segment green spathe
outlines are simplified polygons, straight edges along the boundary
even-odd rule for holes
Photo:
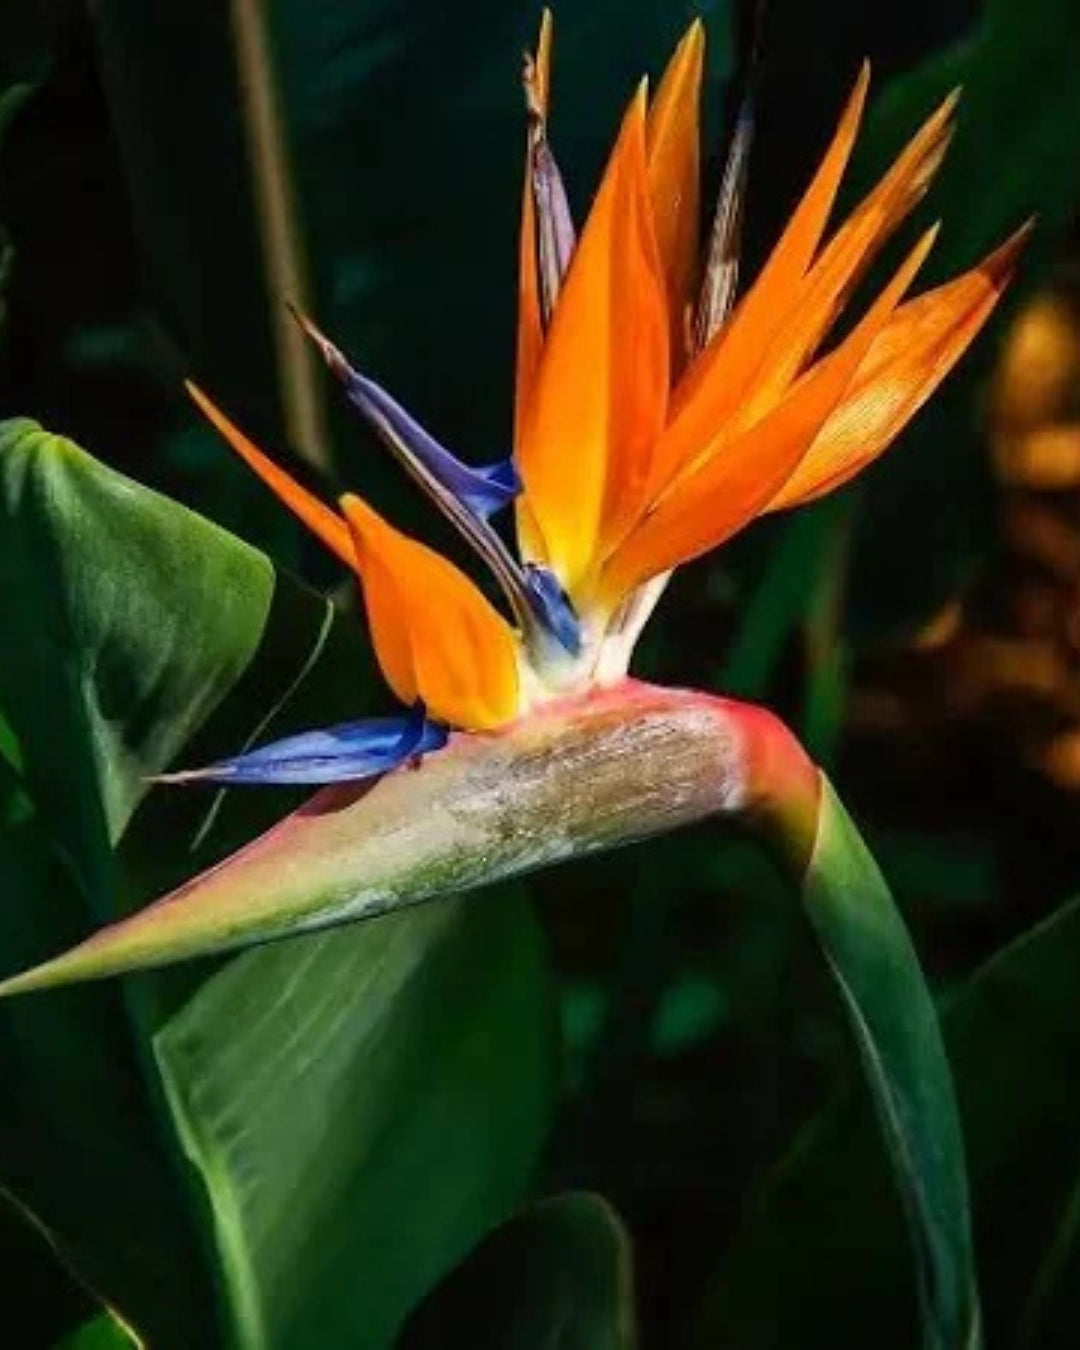
[[[375,781],[325,790],[242,851],[146,908],[103,929],[64,955],[0,984],[0,994],[11,994],[108,976],[377,916],[440,895],[455,894],[566,859],[656,834],[716,814],[740,815],[751,807],[752,762],[760,756],[750,732],[779,726],[757,709],[682,691],[664,690],[630,681],[550,706],[492,736],[455,736],[445,750]]]

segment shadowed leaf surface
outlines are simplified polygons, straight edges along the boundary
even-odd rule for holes
[[[504,893],[473,904],[450,902],[341,933],[315,936],[242,957],[213,979],[156,1037],[155,1050],[187,1154],[206,1182],[235,1327],[244,1346],[376,1348],[390,1345],[401,1321],[418,1299],[517,1198],[543,1138],[553,1086],[554,1046],[539,933],[519,898]]]
[[[400,1350],[438,1350],[449,1345],[467,1345],[478,1350],[631,1350],[635,1343],[630,1239],[616,1213],[600,1196],[574,1193],[549,1198],[514,1216],[494,1232],[429,1297],[405,1329]]]
[[[84,1324],[55,1345],[54,1350],[138,1350],[137,1342],[106,1312]]]
[[[1080,954],[1080,902],[1074,900],[998,954],[948,1001],[944,1011],[944,1030],[964,1119],[987,1325],[1000,1346],[1063,1348],[1073,1343],[1078,1308],[1076,1274],[1080,1261],[1076,1242],[1077,1140],[1080,1112],[1075,1089],[1077,998],[1075,974]],[[801,1346],[807,1325],[832,1326],[837,1346],[864,1346],[884,1321],[901,1328],[910,1321],[907,1268],[874,1127],[861,1097],[831,1110],[808,1127],[763,1193],[761,1205],[723,1272],[717,1324],[734,1345]]]
[[[820,1150],[809,1144],[800,1150],[721,1274],[706,1311],[702,1343],[762,1348],[803,1345],[826,1332],[836,1346],[866,1345],[880,1325],[880,1304],[862,1297],[862,1280],[875,1292],[883,1285],[904,1299],[890,1315],[906,1328],[903,1344],[915,1344],[913,1277],[920,1298],[922,1345],[935,1350],[957,1350],[980,1345],[979,1298],[972,1250],[963,1146],[954,1092],[936,1014],[909,938],[885,882],[838,800],[826,783],[818,840],[804,893],[807,913],[841,991],[869,1087],[877,1128],[865,1118],[861,1148],[823,1131]],[[883,1262],[875,1240],[881,1231],[892,1235],[891,1259]],[[895,1189],[888,1184],[889,1170],[879,1145],[882,1138],[892,1165]],[[862,1200],[871,1194],[876,1200],[872,1222]],[[903,1247],[901,1213],[907,1224],[910,1249]],[[838,1219],[850,1200],[853,1212]]]

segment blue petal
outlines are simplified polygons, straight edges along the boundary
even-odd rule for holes
[[[369,719],[298,734],[204,768],[160,776],[156,781],[176,783],[205,782],[244,785],[315,785],[354,781],[385,773],[416,756],[440,749],[449,737],[445,727],[429,721],[419,708],[406,717]]]
[[[555,639],[563,649],[572,656],[576,656],[581,652],[582,639],[579,621],[570,601],[554,574],[546,568],[533,564],[526,564],[524,569],[528,595],[531,606],[544,632]]]
[[[486,478],[488,483],[508,492],[513,497],[518,495],[522,489],[521,479],[513,460],[508,459],[474,471]]]
[[[331,342],[311,320],[293,308],[294,315],[304,331],[318,347],[329,368],[343,382],[348,399],[372,423],[389,447],[440,505],[454,518],[454,503],[462,504],[477,518],[484,520],[509,504],[520,493],[521,485],[516,470],[509,460],[486,466],[475,467],[464,464],[434,438],[382,387],[356,370],[337,346]]]
[[[394,447],[411,456],[443,487],[478,516],[486,518],[508,505],[520,493],[520,480],[510,460],[483,467],[472,467],[464,464],[430,435],[389,393],[372,380],[348,366],[342,376],[348,398],[375,426]]]
[[[507,504],[522,490],[516,468],[510,460],[482,467],[465,466],[429,435],[388,392],[353,368],[339,349],[307,318],[290,304],[295,319],[319,349],[330,370],[342,381],[349,399],[374,425],[397,458],[490,567],[530,648],[550,649],[552,640],[571,654],[579,653],[581,642],[576,617],[555,578],[548,572],[531,574],[514,559],[488,517]]]

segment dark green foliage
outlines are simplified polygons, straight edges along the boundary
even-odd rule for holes
[[[211,976],[190,966],[177,977],[104,984],[53,1000],[24,1001],[3,1017],[0,1062],[7,1087],[0,1110],[0,1181],[47,1229],[64,1259],[157,1347],[207,1345],[239,1335],[243,1344],[303,1345],[314,1299],[322,1310],[320,1344],[356,1346],[365,1269],[371,1346],[382,1344],[414,1302],[513,1203],[532,1165],[549,1108],[551,1054],[547,980],[531,916],[509,895],[491,920],[455,907],[278,951],[254,952]],[[281,728],[354,699],[362,667],[350,642],[337,638],[326,603],[275,572],[266,558],[195,515],[109,471],[25,420],[0,427],[0,585],[21,599],[10,621],[0,692],[26,806],[1,835],[4,962],[12,969],[78,937],[146,894],[168,868],[184,874],[208,859],[189,842],[207,799],[135,820],[119,861],[110,848],[147,790],[146,775],[165,768],[184,745],[215,756],[255,733],[282,702]],[[400,1250],[372,1229],[376,1214],[397,1212],[414,1188],[428,1217],[414,1247]],[[318,1275],[291,1281],[267,1257],[285,1250],[274,1225],[286,1216],[294,1270],[306,1256]],[[253,1193],[249,1176],[280,1128],[292,1170],[274,1165]],[[332,1061],[314,1053],[324,1017],[334,1026]],[[357,1096],[376,1079],[382,1084],[362,1129]],[[172,847],[147,870],[148,834]],[[370,1244],[378,1244],[381,1265],[355,1265]],[[236,827],[226,820],[210,835],[213,848]],[[370,1138],[397,1141],[369,1161]],[[194,1167],[185,1186],[180,1144]],[[439,1111],[414,1109],[431,1095]],[[249,1120],[240,1102],[259,1101]]]
[[[557,1345],[562,1350],[631,1350],[635,1343],[630,1240],[619,1218],[605,1201],[594,1194],[565,1194],[543,1201],[511,1218],[480,1245],[468,1260],[433,1292],[410,1321],[401,1340],[402,1350],[437,1350],[448,1345],[468,1345],[478,1350],[544,1350]]]

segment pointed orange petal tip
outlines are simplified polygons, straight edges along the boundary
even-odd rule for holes
[[[704,61],[705,29],[698,19],[687,30],[664,71],[646,117],[646,142],[648,185],[655,231],[667,284],[672,349],[679,354],[679,365],[685,356],[684,323],[698,266],[700,151],[699,140],[700,94]]]
[[[630,102],[572,260],[544,344],[533,387],[525,404],[517,445],[519,469],[528,499],[528,523],[536,526],[545,545],[546,561],[570,595],[581,584],[595,561],[607,512],[608,487],[619,484],[628,459],[636,464],[660,430],[668,396],[667,313],[645,185],[645,136],[646,82],[642,81]],[[573,457],[573,474],[569,477],[567,454]]]
[[[951,89],[942,102],[940,106],[942,115],[946,117],[951,117],[961,102],[964,92],[964,85],[958,84]]]
[[[523,83],[528,111],[531,116],[545,118],[548,111],[550,92],[550,70],[553,33],[553,13],[546,6],[542,11],[535,53],[526,49],[523,59]]]
[[[1011,280],[1024,249],[1036,226],[1036,217],[1032,216],[976,267],[978,271],[988,276],[997,285],[1004,286]]]
[[[934,246],[940,234],[943,224],[943,220],[939,219],[932,222],[917,241],[913,254],[918,260],[915,264],[915,271],[919,270]]]
[[[353,535],[358,560],[362,565],[369,550],[377,548],[377,535],[379,530],[390,528],[377,512],[355,493],[344,493],[338,499],[338,506]]]
[[[872,73],[870,58],[862,58],[855,82],[838,124],[837,135],[847,132],[853,141],[862,122],[866,103],[871,83]]]
[[[544,6],[541,11],[540,27],[538,33],[537,50],[539,54],[546,58],[550,55],[553,36],[554,16],[550,6]]]
[[[262,451],[219,409],[200,387],[190,380],[184,380],[184,387],[189,396],[206,418],[249,466],[288,508],[333,552],[348,566],[355,566],[355,553],[347,525],[333,510],[297,482]]]
[[[466,575],[437,552],[393,527],[359,497],[349,494],[341,498],[341,507],[354,537],[367,612],[376,654],[388,682],[404,703],[420,699],[436,721],[473,731],[494,729],[514,719],[519,709],[517,643],[513,630]]]
[[[679,41],[670,59],[666,73],[684,75],[691,73],[702,59],[705,48],[706,33],[703,20],[698,15],[688,26]]]
[[[643,130],[647,120],[650,81],[648,76],[644,74],[639,81],[630,100],[627,111],[628,116],[636,123],[640,119]]]

